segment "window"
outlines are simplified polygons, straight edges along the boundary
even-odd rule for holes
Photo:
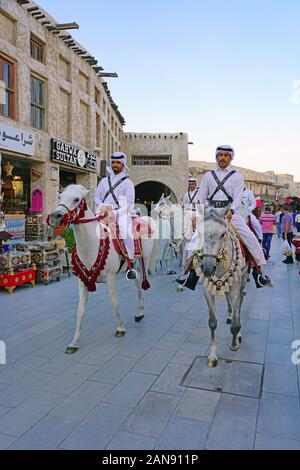
[[[0,100],[0,115],[13,119],[16,119],[16,67],[15,63],[10,61],[4,57],[0,56],[0,81],[3,83],[0,83],[3,93],[4,100]],[[1,101],[5,101],[2,104]]]
[[[71,65],[69,61],[64,57],[61,55],[59,55],[59,68],[60,74],[64,80],[71,82]]]
[[[30,41],[30,53],[32,58],[42,63],[44,63],[45,55],[45,47],[43,43],[37,38],[33,36],[31,36]]]
[[[159,155],[139,156],[133,155],[132,158],[132,165],[149,165],[162,166],[171,165],[172,157],[171,155]]]
[[[104,98],[103,97],[102,106],[104,115],[106,115],[106,102]]]
[[[30,120],[31,126],[41,130],[45,130],[46,125],[45,120],[46,108],[45,85],[44,81],[34,76],[31,76],[31,115]]]
[[[95,89],[95,102],[99,107],[100,105],[100,92],[97,88],[96,86]]]
[[[79,86],[82,91],[87,94],[89,94],[89,77],[86,75],[81,71],[79,71]]]
[[[100,147],[100,117],[97,113],[96,115],[96,145],[99,149]]]

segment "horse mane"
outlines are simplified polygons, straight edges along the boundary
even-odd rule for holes
[[[219,212],[214,208],[210,207],[211,208],[206,208],[204,214],[204,222],[205,220],[209,220],[211,219],[224,225],[227,226],[228,224],[227,220],[223,217],[221,217]]]

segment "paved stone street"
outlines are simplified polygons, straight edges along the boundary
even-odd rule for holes
[[[251,382],[251,365],[247,364],[249,372],[235,376],[235,395],[180,385],[196,357],[206,355],[208,351],[209,337],[207,308],[200,285],[195,292],[176,293],[176,287],[169,277],[158,273],[151,281],[152,287],[145,295],[145,318],[139,325],[134,322],[136,296],[134,286],[125,281],[122,274],[119,284],[119,298],[127,330],[125,338],[114,338],[116,325],[105,286],[100,285],[96,294],[90,296],[83,330],[80,350],[75,355],[65,355],[64,350],[73,337],[77,302],[77,280],[65,278],[48,286],[38,285],[36,289],[25,286],[17,288],[12,298],[1,288],[0,295],[0,339],[5,341],[7,346],[7,366],[0,366],[0,449],[272,449],[300,449],[300,418],[299,395],[300,366],[293,365],[291,343],[300,337],[300,278],[297,265],[288,266],[280,262],[279,241],[275,240],[268,269],[276,283],[276,288],[255,289],[253,281],[248,285],[248,292],[242,311],[242,342],[239,351],[234,353],[229,350],[230,331],[225,319],[225,301],[219,302],[219,322],[217,333],[219,357],[263,365],[263,379],[259,397],[255,398],[239,394],[239,383]]]

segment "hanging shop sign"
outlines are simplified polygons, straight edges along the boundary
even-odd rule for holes
[[[72,144],[62,141],[55,139],[51,139],[51,159],[54,161],[74,168],[83,169],[94,172],[97,170],[97,156],[90,153]]]
[[[2,122],[0,122],[0,148],[8,151],[12,151],[17,153],[22,154],[33,156],[35,153],[35,135],[33,132],[12,126]]]

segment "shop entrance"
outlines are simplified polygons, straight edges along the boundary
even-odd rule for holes
[[[60,187],[63,188],[64,188],[71,184],[76,184],[76,173],[60,169]]]
[[[1,191],[3,194],[2,210],[7,214],[27,214],[30,206],[30,192],[31,170],[31,166],[28,162],[3,154],[1,163],[2,169],[1,173],[3,182]]]

